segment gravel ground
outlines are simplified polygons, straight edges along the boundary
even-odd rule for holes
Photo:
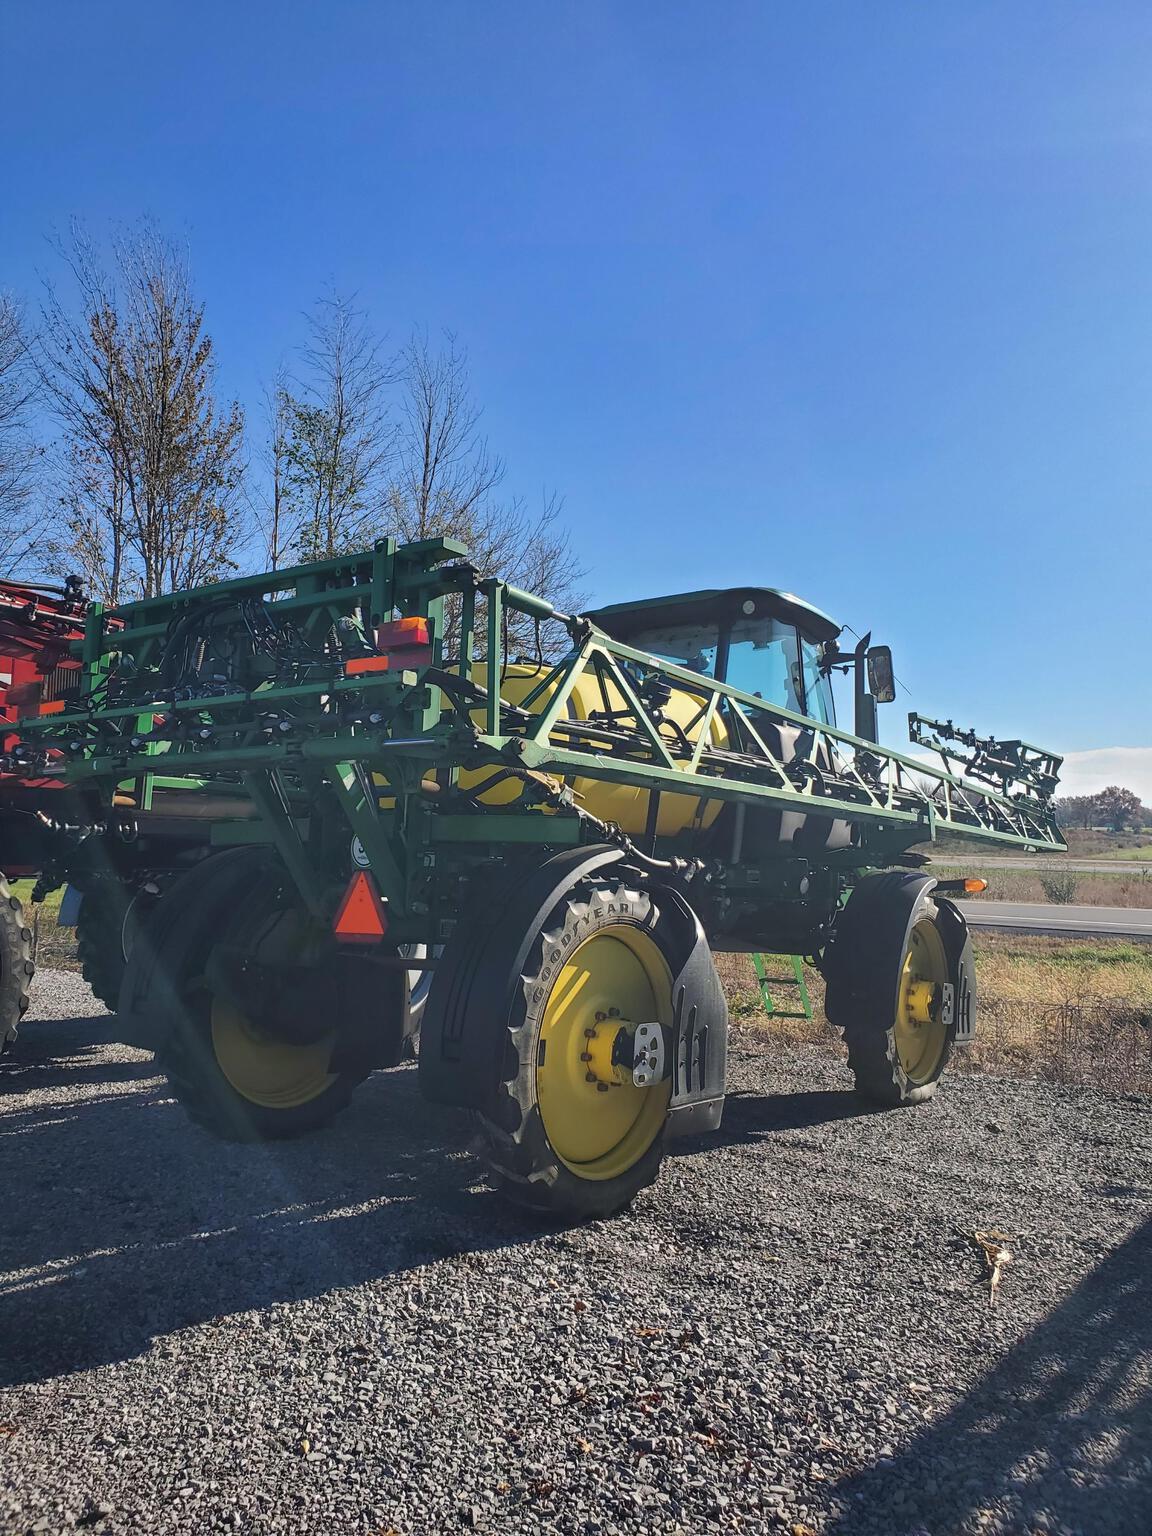
[[[76,975],[45,972],[0,1100],[0,1159],[7,1185],[0,1245],[0,1523],[2,1531],[391,1533],[459,1531],[587,1533],[769,1531],[935,1536],[964,1532],[1135,1534],[1152,1530],[1152,1101],[1035,1084],[957,1075],[937,1103],[907,1112],[862,1114],[834,1057],[816,1047],[784,1049],[738,1034],[724,1130],[669,1159],[663,1179],[625,1218],[572,1230],[535,1231],[478,1184],[462,1117],[421,1104],[411,1068],[370,1079],[336,1127],[308,1141],[257,1149],[221,1146],[189,1126],[142,1054],[108,1043],[108,1023]],[[1009,1233],[1015,1255],[993,1308],[973,1229]]]

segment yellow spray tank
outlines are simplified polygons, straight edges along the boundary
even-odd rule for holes
[[[645,789],[578,776],[569,782],[582,807],[601,820],[613,822],[630,835],[641,835],[647,827],[649,792]],[[712,826],[723,805],[718,800],[680,794],[661,795],[656,830],[661,837]],[[567,706],[568,718],[586,720],[605,709],[627,711],[628,702],[610,678],[605,678],[602,689],[600,677],[590,665],[574,684]],[[702,697],[673,684],[670,699],[660,708],[664,723],[660,730],[671,748],[681,744],[684,736],[694,746],[701,732]],[[516,663],[505,666],[500,691],[505,702],[519,706],[540,683],[550,668]],[[521,796],[522,786],[507,778],[480,795],[482,802],[492,805],[510,804]],[[728,735],[722,721],[714,717],[709,728],[709,744],[720,749],[728,746]],[[471,790],[492,776],[492,769],[460,774],[461,788]],[[544,714],[560,680],[528,705],[530,713]],[[473,680],[480,686],[487,687],[487,664],[479,661],[472,669]],[[558,747],[568,744],[563,731],[555,727],[550,737]],[[473,713],[473,722],[482,729],[486,723],[482,708]]]
[[[840,628],[827,616],[791,594],[774,589],[749,587],[695,592],[603,608],[588,615],[610,637],[709,676],[718,663],[727,675],[729,654],[741,649],[743,673],[736,684],[801,714],[834,724],[830,684],[817,670],[818,647],[837,638]],[[636,837],[648,831],[650,790],[577,775],[567,781],[586,811]],[[660,730],[682,769],[689,768],[683,745],[697,746],[703,729],[705,694],[667,677],[669,696],[660,707]],[[564,712],[569,721],[620,716],[628,730],[632,709],[618,686],[590,662],[571,688]],[[805,811],[756,811],[762,841],[775,845],[811,833],[821,845],[845,842],[850,824],[809,816]],[[562,683],[561,676],[531,697],[553,670],[550,664],[507,663],[501,672],[501,700],[538,716],[546,712]],[[655,831],[663,838],[712,828],[724,806],[714,797],[667,793],[660,795]],[[460,771],[459,786],[490,806],[510,806],[523,796],[524,784],[491,768]],[[804,726],[768,723],[759,726],[778,758],[785,763],[793,757]],[[719,710],[708,725],[709,746],[723,751],[730,747],[729,731]],[[488,688],[488,663],[474,661],[470,676],[479,687]],[[549,736],[561,749],[571,744],[569,735],[558,722]],[[483,731],[488,723],[485,708],[472,710],[472,722]],[[800,645],[806,646],[810,675],[805,679]],[[817,753],[817,761],[827,757],[826,746]]]

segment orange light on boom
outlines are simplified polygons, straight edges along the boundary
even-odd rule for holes
[[[389,670],[391,659],[387,656],[370,656],[350,660],[345,663],[344,670],[346,676],[357,676],[365,674],[376,673]]]
[[[384,938],[388,926],[384,906],[370,874],[361,869],[352,876],[336,914],[333,924],[333,931],[339,942],[375,944]]]
[[[412,616],[387,622],[377,626],[375,633],[376,643],[381,650],[426,647],[431,644],[428,618],[417,616]]]
[[[967,878],[963,880],[963,889],[966,894],[978,894],[986,890],[988,886],[988,881],[978,878]]]

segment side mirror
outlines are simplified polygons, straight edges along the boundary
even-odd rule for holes
[[[877,703],[886,703],[895,701],[896,693],[891,651],[888,646],[872,646],[867,652],[867,665],[869,689]]]

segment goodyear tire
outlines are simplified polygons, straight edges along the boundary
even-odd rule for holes
[[[572,884],[530,936],[526,950],[514,931],[504,938],[509,953],[523,953],[502,1018],[502,1064],[495,1090],[477,1117],[480,1147],[494,1185],[514,1202],[570,1221],[606,1217],[623,1209],[657,1177],[663,1157],[670,1088],[667,1079],[641,1088],[611,1063],[620,1035],[639,1023],[672,1024],[671,982],[683,963],[679,926],[665,921],[657,893],[644,890],[621,871],[608,869]]]
[[[12,894],[6,878],[0,874],[0,1054],[7,1050],[16,1038],[20,1022],[29,1005],[29,990],[35,970],[33,955],[33,936],[25,921],[21,901]]]
[[[867,1102],[890,1107],[910,1106],[932,1099],[952,1055],[960,1027],[970,1034],[975,1004],[974,968],[964,920],[952,903],[933,898],[933,879],[901,871],[868,877],[858,885],[841,918],[827,973],[825,1010],[830,1022],[842,1032],[857,1093]]]
[[[306,922],[275,856],[262,849],[237,849],[211,856],[182,876],[168,891],[131,949],[121,995],[134,1043],[149,1043],[176,1096],[194,1121],[223,1139],[245,1141],[294,1137],[319,1129],[345,1107],[363,1072],[329,1070],[336,1042],[334,1029],[319,1018],[310,1037],[289,1043],[256,1026],[210,983],[213,950],[223,933],[231,950],[244,951],[265,967],[299,962],[309,942]]]

